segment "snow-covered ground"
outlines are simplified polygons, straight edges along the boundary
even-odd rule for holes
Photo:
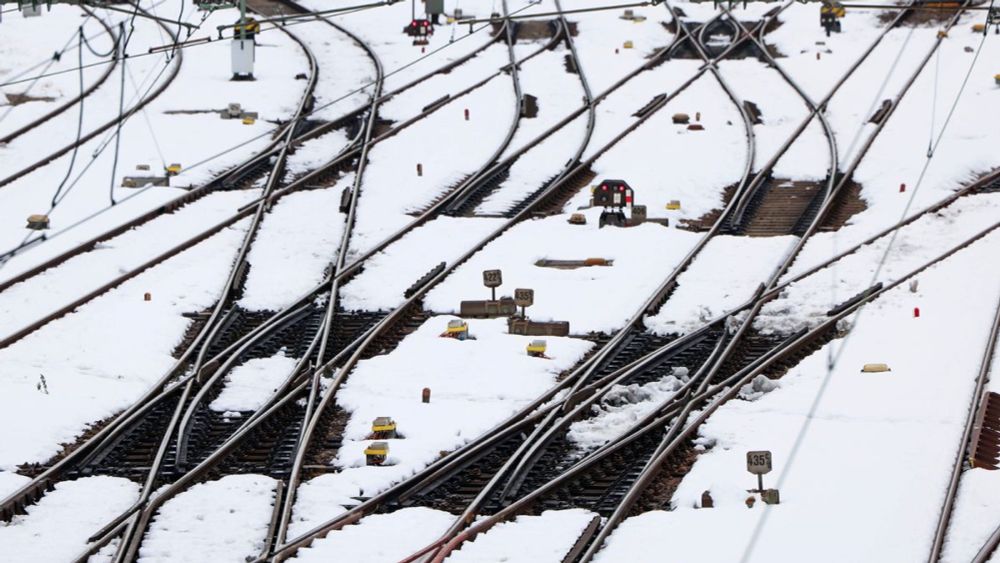
[[[109,177],[115,155],[114,127],[81,146],[72,167],[73,153],[64,156],[0,189],[0,252],[11,250],[25,240],[24,221],[29,214],[49,213],[52,234],[60,235],[13,258],[1,271],[23,269],[180,195],[181,189],[199,185],[263,147],[276,120],[287,119],[300,100],[305,81],[295,79],[296,74],[309,72],[302,51],[288,36],[278,31],[262,34],[257,52],[254,82],[230,82],[229,42],[219,41],[186,49],[177,78],[170,87],[141,111],[134,114],[121,129],[116,175]],[[76,138],[78,108],[73,108],[0,149],[0,167],[9,175]],[[175,57],[169,64],[163,54],[130,58],[125,67],[125,103],[128,108],[151,88],[164,82],[181,59]],[[107,82],[85,99],[83,133],[118,115],[121,65]],[[162,174],[163,167],[179,162],[183,171],[171,180],[171,188],[151,188],[129,198],[139,190],[120,187],[124,176]],[[128,52],[139,53],[170,41],[152,19],[137,18]],[[241,103],[246,110],[259,112],[259,120],[251,126],[220,118],[216,112],[232,102]],[[80,19],[77,8],[61,7],[42,17],[30,20],[38,25],[67,18],[77,23]],[[203,22],[202,30],[231,22],[227,13],[218,11]],[[178,14],[180,0],[167,0],[156,5],[158,12]],[[97,10],[115,22],[128,19],[128,15]],[[185,20],[200,21],[200,14],[186,5]],[[68,178],[54,209],[49,210],[63,178]],[[139,164],[150,165],[150,173],[135,170]],[[120,203],[110,208],[110,191]],[[88,72],[97,73],[101,67],[94,67]],[[8,67],[6,57],[0,67]]]
[[[399,561],[429,543],[450,526],[455,517],[446,512],[425,508],[407,508],[388,514],[374,515],[364,519],[358,523],[330,533],[324,538],[313,543],[311,547],[301,550],[293,560],[299,562],[325,562],[335,557],[350,561],[363,561],[382,562]]]
[[[60,482],[53,491],[48,493],[35,505],[27,508],[27,514],[15,517],[10,523],[0,527],[0,548],[11,561],[42,562],[71,561],[83,552],[87,538],[136,501],[139,493],[139,485],[126,479],[102,476]]]
[[[219,412],[242,411],[254,411],[261,407],[291,373],[296,363],[296,359],[279,352],[275,357],[252,359],[234,368],[226,377],[223,389],[210,405],[211,409]]]
[[[700,429],[704,451],[673,497],[671,509],[629,518],[612,537],[599,561],[739,561],[755,529],[760,535],[749,561],[912,561],[924,558],[998,294],[997,232],[919,276],[917,291],[900,287],[864,309],[848,339],[835,341],[794,368],[767,394],[726,404]],[[671,225],[597,229],[599,210],[586,210],[587,226],[567,225],[566,218],[590,200],[584,186],[556,216],[525,221],[503,233],[426,295],[423,306],[434,314],[395,350],[358,363],[335,400],[351,416],[330,471],[298,489],[290,536],[301,533],[409,476],[501,422],[554,385],[594,344],[574,338],[548,338],[548,360],[525,355],[528,337],[506,335],[505,320],[469,320],[473,341],[438,338],[463,299],[485,299],[481,270],[503,269],[502,296],[522,287],[535,288],[534,320],[569,320],[573,334],[615,331],[631,317],[703,235],[675,228],[721,206],[725,188],[738,182],[746,165],[746,137],[738,109],[707,71],[680,93],[678,87],[701,71],[698,59],[672,59],[640,73],[597,105],[595,130],[583,157],[593,156],[637,119],[632,115],[658,94],[678,94],[663,109],[592,163],[597,177],[627,179],[651,217],[669,218]],[[94,424],[128,407],[166,373],[190,320],[180,315],[213,306],[248,224],[244,220],[0,351],[0,498],[28,481],[14,471],[20,463],[44,462]],[[307,64],[301,47],[280,30],[259,35],[255,82],[231,82],[227,41],[189,47],[173,85],[123,126],[116,173],[112,131],[84,144],[68,177],[69,194],[51,212],[51,239],[0,264],[0,280],[8,279],[81,242],[163,204],[254,154],[300,102]],[[867,208],[837,232],[819,232],[805,247],[787,276],[796,274],[998,167],[999,94],[990,65],[1000,54],[1000,42],[969,31],[979,13],[963,17],[914,84],[854,174]],[[371,149],[347,262],[403,226],[497,151],[517,115],[511,74],[504,72]],[[1,338],[227,217],[261,193],[253,189],[211,194],[0,293]],[[256,311],[277,311],[316,286],[337,259],[345,218],[338,210],[342,190],[356,181],[351,171],[332,184],[289,195],[269,209],[251,247],[249,273],[239,306]],[[162,507],[139,554],[143,561],[238,561],[259,554],[273,507],[275,480],[244,474],[197,485]],[[79,92],[75,35],[80,24],[98,51],[111,45],[98,24],[74,7],[60,5],[32,20],[8,10],[0,27],[0,93],[20,93],[43,68],[53,52],[67,48],[28,93],[54,99],[13,105],[0,95],[0,136],[52,109]],[[669,302],[645,324],[659,333],[687,332],[749,298],[795,243],[794,237],[747,238],[724,236],[711,241],[681,277]],[[83,551],[85,539],[136,499],[139,487],[127,480],[100,477],[64,482],[0,531],[0,553],[14,561],[66,561]],[[502,218],[441,218],[431,221],[374,256],[340,294],[345,309],[386,310],[400,305],[404,290],[440,261],[452,262],[503,224]],[[766,39],[783,55],[778,61],[815,102],[822,99],[883,30],[876,11],[849,9],[840,34],[824,36],[814,3],[787,6]],[[939,24],[892,29],[826,107],[843,171],[875,127],[867,120],[883,100],[893,98],[933,44]],[[411,18],[408,1],[334,18],[371,45],[386,72],[388,92],[490,43],[492,28],[442,22],[424,49],[400,32]],[[646,21],[632,23],[615,10],[571,15],[581,68],[598,95],[673,40],[664,6],[633,7]],[[398,561],[441,536],[456,516],[422,507],[365,518],[299,552],[298,560]],[[791,286],[765,308],[755,328],[783,333],[817,322],[831,306],[868,287],[889,242],[886,238]],[[320,61],[314,119],[331,120],[368,102],[376,67],[354,40],[319,21],[289,26]],[[454,561],[559,561],[594,514],[570,509],[501,523],[448,558]],[[1000,195],[979,193],[909,226],[895,239],[877,281],[890,281],[996,221]],[[754,169],[758,169],[809,113],[801,97],[756,58],[721,62],[718,70],[739,98],[759,105]],[[519,66],[522,88],[538,100],[538,117],[520,119],[506,154],[518,150],[582,104],[581,78],[564,67],[569,46],[562,42]],[[586,113],[516,160],[506,181],[479,206],[477,214],[500,215],[561,171],[581,145]],[[996,474],[977,469],[965,473],[944,561],[967,561],[995,526],[1000,513]],[[73,157],[66,155],[0,189],[0,255],[25,240],[25,216],[47,211]],[[676,391],[677,379],[618,389],[570,430],[579,448],[596,448]],[[378,117],[399,124],[429,104],[491,76],[510,62],[502,39],[463,64],[383,103]],[[235,366],[211,407],[222,412],[251,411],[264,403],[299,359],[281,354]],[[0,149],[0,177],[6,177],[76,137],[76,107]],[[814,121],[776,166],[775,177],[817,181],[827,174],[830,147]],[[772,449],[776,467],[764,483],[781,488],[782,505],[749,509],[743,504],[754,479],[742,467],[746,449]],[[286,178],[296,177],[339,155],[355,132],[340,129],[295,148]],[[125,105],[171,71],[164,53],[131,57],[125,67]],[[85,101],[84,131],[117,115],[121,66]],[[400,426],[385,467],[363,464],[371,420],[391,415]],[[155,171],[176,161],[184,168],[168,188],[133,190],[116,187],[142,163]],[[170,42],[153,20],[138,18],[130,54]],[[537,266],[539,259],[607,258],[613,265],[564,270]],[[253,125],[221,120],[214,112],[234,101],[261,115]],[[446,1],[447,10],[486,17],[501,4]],[[703,22],[717,14],[712,4],[677,2],[691,21]],[[756,1],[733,11],[749,24],[776,5]],[[233,22],[232,10],[209,15],[193,38]],[[556,3],[510,0],[510,10],[525,14],[551,11]],[[142,2],[162,17],[177,17],[182,0]],[[521,38],[513,49],[519,59],[544,46],[546,38]],[[706,129],[692,132],[670,120],[678,111],[694,116]],[[862,363],[887,362],[893,372],[859,374]],[[98,64],[82,73],[85,86],[96,81],[106,66]],[[717,507],[694,510],[704,490],[711,490]],[[185,3],[182,19],[197,24],[203,15]],[[115,24],[130,16],[98,9],[97,14]],[[605,5],[601,0],[574,0],[565,9]],[[831,349],[840,355],[831,373],[825,369]],[[947,121],[947,127],[929,162],[927,153]],[[419,402],[422,388],[432,388],[431,404]],[[84,47],[84,63],[100,62]]]
[[[741,561],[753,533],[759,536],[747,561],[782,561],[806,557],[813,561],[915,561],[925,557],[961,432],[995,304],[1000,296],[1000,267],[990,258],[1000,237],[994,234],[921,275],[918,295],[911,294],[905,284],[865,308],[846,342],[837,340],[810,356],[781,379],[779,388],[754,401],[733,400],[721,408],[700,428],[700,436],[712,446],[699,458],[672,498],[672,512],[650,512],[627,520],[611,538],[599,561],[654,561],[661,550],[681,560],[714,561]],[[743,502],[755,483],[744,467],[746,450],[771,449],[775,465],[764,486],[781,488],[781,504],[765,508],[760,502],[749,511]],[[990,530],[955,537],[954,552],[974,553]],[[879,374],[860,373],[862,364],[886,362],[893,371]],[[696,509],[704,490],[711,491],[716,508]],[[724,534],[726,541],[705,541],[703,529]],[[831,348],[838,362],[829,373],[826,366]],[[923,303],[920,318],[913,318],[912,308],[919,301]],[[954,271],[975,271],[979,275],[955,276]],[[809,428],[798,445],[797,437],[807,423]]]
[[[501,561],[510,563],[519,562],[560,563],[585,528],[596,515],[588,511],[579,509],[570,510],[546,511],[538,516],[522,516],[508,522],[500,523],[450,555],[445,561],[456,563],[489,562]],[[527,544],[531,546],[530,550],[524,549]]]
[[[505,285],[498,290],[498,295],[512,295],[515,287],[534,288],[536,298],[527,313],[531,319],[569,321],[572,334],[609,331],[619,327],[633,315],[683,256],[698,235],[650,223],[629,229],[597,229],[599,210],[587,211],[588,225],[568,225],[563,215],[521,223],[474,256],[426,296],[425,307],[438,312],[457,312],[461,300],[485,298],[487,290],[482,287],[481,271],[500,267],[504,274]],[[588,267],[567,270],[536,266],[540,259],[567,260],[582,260],[587,258],[603,258],[613,261],[612,265]],[[650,249],[655,249],[656,261],[650,261]]]
[[[549,359],[528,357],[524,348],[533,337],[508,335],[505,319],[469,320],[469,333],[475,338],[464,341],[439,337],[453,316],[433,316],[404,340],[393,352],[360,362],[336,397],[338,404],[351,414],[337,458],[331,461],[340,471],[312,479],[300,488],[291,530],[294,536],[358,503],[352,497],[373,495],[433,462],[441,452],[451,451],[504,420],[553,385],[557,376],[575,364],[594,344],[570,338],[547,337]],[[390,451],[386,466],[366,466],[364,453],[373,419],[390,415],[396,422],[401,439],[389,440]],[[420,402],[423,388],[431,388],[431,401],[427,404]]]
[[[275,479],[259,475],[230,475],[215,481],[198,484],[167,502],[161,507],[150,526],[142,545],[138,560],[143,563],[177,561],[200,562],[227,562],[240,563],[259,555],[264,546],[274,503]]]
[[[170,354],[181,339],[190,321],[181,314],[199,311],[214,304],[218,292],[228,275],[233,258],[242,240],[247,221],[243,221],[196,246],[130,280],[60,319],[53,321],[0,352],[4,389],[0,399],[0,468],[13,469],[20,463],[45,461],[58,452],[62,443],[72,443],[87,427],[129,406],[166,373],[176,360]],[[151,293],[151,301],[143,300],[146,292]]]

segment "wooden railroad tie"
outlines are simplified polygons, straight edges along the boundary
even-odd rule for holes
[[[1000,461],[1000,394],[993,392],[986,392],[980,404],[980,408],[976,418],[971,441],[970,464],[974,467],[996,470]]]

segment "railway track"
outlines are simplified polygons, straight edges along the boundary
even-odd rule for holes
[[[697,425],[689,425],[690,432],[681,432],[680,427],[695,409],[701,408],[703,413],[697,418],[703,420],[723,402],[715,402],[715,407],[702,408],[701,404],[693,402],[684,407],[669,430],[665,432],[652,456],[632,482],[615,509],[581,557],[579,561],[590,561],[597,553],[616,526],[630,514],[641,497],[646,494],[655,479],[666,483],[658,496],[668,498],[685,473],[676,469],[677,457],[683,454],[683,438],[695,430]],[[819,207],[814,214],[807,208],[800,222],[808,222],[808,226],[790,252],[763,285],[765,291],[773,289],[788,270],[812,234],[816,232],[832,208],[839,194],[877,136],[885,121],[867,138],[863,147],[850,164],[839,181],[834,184],[837,169],[835,159],[830,170],[828,188]],[[752,333],[752,324],[767,300],[761,299],[746,313],[732,340],[721,354],[720,360],[724,361],[732,357],[742,338]],[[894,101],[896,105],[922,70],[940,43],[940,37]],[[879,40],[903,18],[906,12],[902,11],[881,36]],[[826,129],[831,148],[831,155],[836,155],[835,142],[828,127]],[[844,81],[840,81],[818,107],[824,106]],[[870,49],[849,69],[848,76],[864,61]],[[817,114],[817,106],[809,101],[813,116]],[[822,337],[831,338],[833,334],[813,336],[822,343]],[[957,20],[959,13],[951,21],[945,31]],[[777,62],[771,57],[770,65],[777,67]],[[796,90],[808,101],[800,88],[796,86]],[[739,388],[750,380],[740,380]],[[761,49],[765,56],[770,57],[766,49]],[[794,83],[783,73],[790,84]],[[709,373],[715,375],[714,367]],[[733,397],[734,392],[726,394]]]
[[[293,403],[292,397],[298,397],[302,395],[296,395],[290,392],[280,399],[274,406],[278,408],[287,408],[289,404]],[[262,442],[263,446],[255,447],[256,451],[271,451],[277,449],[281,449],[274,447],[275,442],[267,443],[269,442]],[[332,283],[336,284],[337,281],[342,279],[343,272],[343,268],[340,272],[336,273],[332,277]],[[269,460],[264,462],[264,466],[269,468],[273,466],[275,462],[273,460]],[[272,420],[265,423],[274,426],[281,426]],[[340,266],[342,267],[345,265],[341,262]],[[567,174],[563,177],[569,177],[569,174]],[[303,390],[306,388],[305,387],[299,388]],[[592,112],[592,104],[590,109]],[[355,200],[356,198],[356,192],[355,194]],[[296,339],[300,339],[298,336]],[[323,357],[322,353],[320,357]],[[285,420],[284,418],[279,420]],[[362,163],[364,160],[362,158]],[[336,287],[335,285],[332,287]],[[335,295],[335,291],[333,294]],[[326,341],[324,338],[324,342]],[[306,417],[302,417],[303,419]]]
[[[977,374],[961,439],[957,449],[944,499],[940,511],[928,555],[928,563],[936,563],[940,560],[944,544],[948,536],[949,526],[957,497],[962,475],[965,470],[976,465],[977,431],[989,433],[990,423],[985,421],[985,417],[990,416],[987,412],[990,399],[989,393],[985,391],[996,351],[998,338],[1000,340],[1000,300],[997,307]],[[996,549],[997,541],[991,537],[973,560],[978,563],[987,561]]]
[[[290,312],[298,314],[302,312],[294,308],[301,306],[302,302],[308,299],[304,299],[294,306],[289,308],[275,316],[269,322],[259,322],[255,325],[251,325],[247,330],[252,329],[250,333],[263,333],[269,330],[277,330],[285,327],[282,323],[287,321],[289,316],[291,316]],[[122,419],[133,422],[141,414],[148,414],[148,412],[155,401],[150,401],[152,393],[144,397],[141,404],[130,410],[123,415]],[[347,318],[345,322],[337,322],[338,326],[330,335],[332,337],[342,341],[346,338],[352,338],[357,335],[352,334],[350,330],[346,330],[339,325],[351,325],[357,318]],[[39,483],[34,483],[27,494],[27,498],[36,497],[50,484],[49,476],[44,474],[38,478]],[[5,505],[9,510],[13,507],[23,507],[25,500],[25,491],[21,491],[11,497]],[[446,72],[456,65],[455,61],[429,74],[431,75],[441,72]],[[158,400],[162,400],[172,392],[176,392],[177,388],[175,385],[159,395]],[[417,82],[413,81],[395,92],[397,93],[412,86]],[[379,96],[376,101],[379,102],[384,101],[388,96]],[[233,320],[227,315],[225,322],[229,323]],[[160,405],[160,408],[169,409],[173,407]],[[366,149],[371,143],[361,143]],[[165,379],[158,387],[161,387],[167,383]],[[238,344],[242,342],[240,339],[233,343]],[[221,341],[226,342],[227,338],[220,338]],[[368,138],[370,139],[371,131],[370,127]],[[121,433],[120,427],[115,433]],[[99,433],[99,437],[103,437],[103,433]],[[240,316],[237,311],[236,316]],[[234,340],[233,338],[229,338],[228,340]],[[192,347],[196,344],[192,342]],[[209,349],[212,347],[207,347],[204,349]],[[425,110],[424,114],[429,113]],[[340,161],[345,160],[341,157]],[[337,319],[342,321],[345,319]],[[245,336],[243,340],[247,340]]]
[[[994,224],[890,283],[875,286],[861,298],[846,304],[839,311],[814,328],[798,332],[759,360],[745,367],[725,381],[710,387],[692,398],[688,406],[659,413],[657,418],[651,422],[633,427],[624,437],[613,443],[606,445],[568,469],[564,473],[491,516],[481,519],[446,544],[431,561],[439,562],[464,543],[487,531],[494,525],[517,515],[538,510],[537,506],[547,496],[552,495],[616,456],[649,433],[662,431],[665,425],[671,425],[648,467],[655,468],[658,464],[666,462],[697,430],[702,423],[727,401],[732,399],[745,384],[803,352],[805,347],[814,346],[815,340],[832,331],[836,331],[837,323],[847,318],[867,303],[894,289],[923,272],[1000,228],[1000,222]],[[587,551],[576,557],[574,561],[589,561],[600,548],[606,535],[598,532],[593,539],[582,538],[576,545],[589,545]],[[642,487],[632,486],[622,504],[629,504],[643,492]],[[694,419],[684,420],[691,413],[690,404],[703,404]],[[645,469],[638,478],[641,483],[650,473]],[[597,531],[597,527],[590,527],[590,533]]]
[[[366,141],[370,139],[375,121],[374,113],[374,105],[373,106],[373,111],[371,115],[371,119],[369,119],[369,125],[366,129],[367,132],[365,136]],[[117,521],[112,524],[113,529],[105,534],[105,540],[100,543],[103,543],[110,538],[117,532],[121,525],[121,521]],[[263,447],[256,447],[256,450],[258,453],[263,452],[265,453],[265,458],[267,458],[266,452],[274,450],[274,444],[270,444]],[[259,466],[255,468],[259,472],[267,472],[260,470],[265,470],[270,468],[275,463],[272,456],[270,456],[271,460],[270,462],[270,466],[264,467]],[[164,441],[159,448],[161,452],[165,451],[168,443],[167,441]],[[287,429],[285,424],[279,424],[276,426],[281,427],[281,432],[287,434]],[[267,424],[269,424],[273,427],[275,427],[274,420],[269,420]],[[131,555],[126,556],[126,560],[130,557],[134,557],[134,550],[133,548]],[[165,496],[161,495],[161,496],[157,497],[157,500],[165,500]],[[144,517],[147,523],[149,518],[145,518],[145,515],[152,512],[144,512]],[[360,177],[363,175],[359,173],[357,176],[360,183]],[[376,96],[374,104],[378,102],[379,98]],[[246,457],[253,457],[253,452],[252,452]],[[272,178],[280,176],[273,173]],[[355,200],[358,192],[356,188],[355,190]],[[176,420],[178,414],[174,414],[174,419]],[[293,416],[290,420],[294,421],[294,418],[298,418]],[[195,401],[195,403],[204,402],[202,401]],[[134,540],[132,545],[137,545]],[[507,136],[509,141],[509,137],[513,135],[512,134]],[[203,391],[204,391],[205,387],[202,387]],[[191,412],[190,409],[186,412]],[[510,55],[513,55],[512,51]],[[133,537],[137,537],[134,534]],[[202,394],[202,399],[204,396]],[[180,401],[183,403],[183,400]],[[181,411],[177,411],[178,413]],[[285,417],[286,419],[289,417]],[[345,243],[346,245],[346,240]],[[315,339],[314,342],[315,344]],[[185,394],[186,396],[186,391]],[[182,450],[177,450],[180,451]],[[357,184],[356,187],[357,188]]]
[[[624,511],[620,509],[625,504],[631,505],[628,503],[624,503],[623,499],[629,497],[631,489],[622,486],[622,481],[628,481],[629,477],[634,478],[638,478],[642,472],[642,464],[636,465],[633,461],[630,465],[626,460],[635,460],[637,451],[627,453],[623,459],[612,460],[609,466],[598,468],[600,474],[598,478],[587,477],[590,481],[592,490],[594,482],[602,483],[607,490],[595,494],[593,490],[588,491],[586,487],[577,489],[573,495],[566,495],[565,490],[562,500],[549,507],[566,507],[566,498],[586,498],[591,500],[596,504],[588,505],[588,508],[596,509],[606,511],[611,507],[617,507],[612,515],[612,520],[610,525],[605,527],[598,536],[598,540],[593,544],[591,549],[584,556],[584,560],[588,560],[594,553],[594,546],[600,546],[600,542],[613,527],[615,522],[621,519]],[[730,343],[722,357],[717,360],[716,367],[711,370],[714,375],[718,376],[721,367],[725,361],[732,360],[733,356],[732,353],[734,346],[739,345],[739,337],[744,335],[744,331],[742,328],[732,342]],[[824,128],[828,134],[828,138],[831,150],[831,161],[830,180],[831,188],[834,175],[833,173],[836,169],[836,148],[832,135],[828,126]],[[542,478],[537,482],[545,482],[545,477],[550,478],[563,472],[568,464],[564,457],[555,456],[559,459],[563,459],[563,463],[555,463],[548,475]],[[736,365],[744,365],[755,358],[753,356],[762,357],[768,347],[764,342],[758,349],[756,354],[746,354]],[[660,440],[661,448],[665,446],[665,441],[673,436],[669,432],[665,432]],[[803,98],[814,111],[812,117],[816,114],[816,107],[803,93]],[[646,452],[651,451],[650,444],[643,444],[638,450],[638,452]],[[763,46],[761,41],[757,40],[761,53],[769,57],[768,51]],[[801,94],[803,92],[782,72],[785,79]],[[473,514],[467,513],[463,515],[463,520],[467,522],[471,522]],[[618,470],[615,474],[615,478],[609,480],[607,472],[611,470]],[[633,466],[626,470],[623,477],[621,467]],[[782,273],[787,268],[787,264],[778,270]],[[772,287],[776,278],[765,287]],[[522,484],[527,477],[522,475],[521,480]],[[661,459],[657,465],[662,465],[664,459]],[[748,328],[750,320],[743,326]],[[711,380],[706,378],[704,383],[708,383]],[[699,36],[704,37],[704,32]],[[704,50],[699,49],[704,55]],[[684,420],[682,415],[679,419]],[[685,408],[689,410],[690,406]],[[773,160],[777,161],[777,157]],[[675,452],[667,452],[672,454]]]
[[[57,149],[38,160],[0,179],[0,189],[44,166],[79,147],[128,119],[161,95],[172,83],[176,78],[183,63],[183,55],[182,50],[177,50],[176,55],[167,66],[162,69],[154,81],[159,80],[163,72],[169,69],[166,75],[155,88],[151,87],[138,101],[123,111],[120,115],[101,124],[87,132],[80,135],[78,139]],[[157,19],[156,23],[175,43],[178,39],[174,31]],[[138,11],[146,15],[151,15],[145,10],[137,7]],[[40,125],[49,120],[47,119],[35,124]]]
[[[587,160],[588,162],[579,164],[570,172],[563,175],[562,183],[566,183],[568,179],[572,178],[574,174],[587,167],[596,159],[598,155],[606,151],[611,146],[637,127],[652,115],[653,112],[645,114],[644,119],[640,119],[638,123],[628,128],[616,137],[606,146],[602,149],[598,151],[596,155]],[[561,187],[560,183],[557,183],[552,186],[547,187],[545,191],[541,195],[531,206],[525,208],[519,215],[519,216],[531,211],[532,206],[536,207],[544,205],[547,203],[545,197]],[[655,66],[659,62],[658,58],[669,54],[679,43],[675,42],[672,46],[662,50],[654,60],[650,63],[648,63],[638,70],[633,76],[644,69],[647,69]],[[533,404],[535,406],[546,400],[554,394],[557,389],[539,400],[539,401]],[[689,84],[692,82],[706,70],[704,69],[699,72],[686,83]],[[607,96],[609,91],[595,97],[595,102]],[[623,331],[618,337],[619,341],[624,338],[628,331]],[[666,101],[661,101],[656,109],[661,109]],[[591,361],[600,361],[598,357],[595,356]],[[745,177],[749,177],[749,165],[745,176]],[[343,368],[341,373],[347,372],[347,367]],[[350,366],[352,360],[356,361],[353,357],[347,365]],[[305,545],[299,542],[297,546]],[[628,76],[626,79],[630,78],[632,76]]]
[[[280,461],[275,458],[274,452],[280,450],[291,452],[294,448],[280,448],[282,442],[289,443],[288,436],[294,438],[298,433],[294,421],[302,419],[300,409],[283,399],[276,407],[283,410],[263,424],[258,434],[265,434],[264,440],[257,436],[241,445],[236,456],[240,461],[234,463],[221,460],[221,456],[216,456],[212,463],[223,462],[213,469],[212,475],[229,472],[244,472],[249,471],[275,474],[275,464]],[[158,496],[149,508],[143,509],[139,529],[144,529],[153,513],[160,504],[181,490],[187,483],[182,479]],[[366,130],[366,141],[371,138],[378,99],[376,95]],[[205,397],[204,391],[211,387],[211,383],[218,381],[218,375],[225,370],[219,369],[208,384],[203,387],[201,392],[195,399],[194,404],[203,404]],[[106,542],[121,524],[117,521],[111,524],[102,535],[105,536],[94,547]],[[355,188],[353,194],[356,201],[363,175],[363,158],[356,177]],[[125,560],[132,558],[138,549],[138,535],[133,535],[132,547]],[[335,293],[331,293],[327,318],[331,317],[336,307]],[[517,121],[515,118],[508,139],[512,136]],[[316,345],[317,341],[315,338],[309,348],[311,352]],[[167,442],[162,442],[161,451],[166,447]],[[185,414],[185,421],[190,422],[191,418]],[[183,448],[178,446],[178,452],[182,454]],[[348,237],[344,237],[344,244],[346,247]],[[281,396],[280,390],[274,397]],[[285,399],[295,395],[290,393]],[[516,105],[520,106],[519,96]],[[189,407],[187,413],[193,412]],[[205,451],[211,451],[211,446]],[[509,54],[513,57],[512,49]],[[188,424],[184,428],[191,428]],[[294,440],[290,443],[294,447]],[[498,152],[503,151],[503,146]],[[336,285],[332,288],[335,292]],[[325,346],[319,346],[320,350]],[[323,355],[321,351],[319,357]],[[255,466],[254,461],[258,462]]]
[[[362,515],[364,510],[359,508],[357,511],[349,511],[348,515],[342,518],[329,522],[325,525],[304,536],[302,541],[293,541],[291,545],[287,547],[290,551],[308,544],[312,537],[316,537],[337,527],[340,525],[354,521]],[[763,298],[772,298],[778,293],[773,288],[771,291],[765,292],[760,302],[763,302]],[[915,217],[911,217],[907,222],[912,221]],[[398,494],[398,491],[393,491],[394,494]],[[477,447],[483,443],[480,443],[475,446]],[[496,445],[496,441],[494,441],[494,448]],[[783,284],[779,284],[780,288]],[[524,428],[523,424],[520,428]],[[482,453],[482,448],[479,453]],[[372,507],[365,507],[369,509]],[[903,224],[903,223],[897,226],[897,227]],[[786,268],[782,268],[783,271]],[[870,145],[871,138],[869,142]]]

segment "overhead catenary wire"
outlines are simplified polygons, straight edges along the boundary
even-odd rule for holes
[[[784,468],[778,479],[777,488],[781,488],[791,471],[807,435],[831,380],[836,367],[849,343],[856,327],[869,302],[865,301],[859,306],[848,323],[847,332],[835,354],[829,354],[826,370],[803,422],[797,433]],[[945,133],[963,94],[984,46],[988,34],[984,34],[939,133],[927,153],[921,172],[900,217],[905,218],[914,202],[938,147],[943,140]],[[771,507],[767,506],[754,529],[741,558],[741,563],[749,562],[769,517]],[[879,260],[867,287],[871,287],[875,284],[883,269],[898,237],[900,229],[896,229],[892,234]]]
[[[183,41],[178,41],[173,43],[150,48],[148,52],[129,55],[130,60],[158,54],[165,50],[186,49],[233,38],[229,36],[215,38],[208,36]],[[396,72],[417,63],[443,49],[489,27],[491,24],[485,24],[476,29],[472,30],[468,34],[425,54],[412,62],[399,68]],[[318,20],[310,19],[308,20],[296,21],[286,25],[278,25],[270,27],[262,27],[255,35],[269,31],[306,23],[313,23]],[[43,78],[65,74],[69,72],[76,72],[76,68],[70,68],[42,75]],[[10,80],[0,83],[0,88],[30,81],[32,79]],[[512,12],[513,15],[535,6],[535,2]],[[86,64],[85,69],[109,63],[103,61]],[[349,12],[334,15],[341,16],[362,11],[371,8],[365,8]],[[326,107],[334,102],[330,102],[324,106]],[[370,82],[365,86],[371,86]]]
[[[486,29],[491,28],[490,24],[485,24],[472,30],[467,34],[421,55],[385,74],[386,78],[397,74],[433,56]],[[218,152],[189,166],[185,166],[185,171],[190,171],[201,167],[232,152],[273,134],[278,128],[272,128]],[[369,81],[335,99],[314,108],[309,112],[303,114],[302,119],[321,111],[372,87],[376,82]],[[53,239],[102,216],[113,207],[109,206],[101,209],[77,221],[56,233],[44,236],[44,242]],[[34,239],[0,254],[0,269],[14,256],[38,246],[38,239]],[[83,175],[93,164],[98,156],[108,144],[107,137],[92,156],[91,160],[70,184],[70,189],[80,181]],[[146,192],[151,187],[146,187],[130,195],[122,201],[129,200]],[[535,2],[512,11],[512,15],[522,12],[537,5]],[[157,53],[149,53],[128,56],[132,59]],[[94,65],[82,65],[81,69]],[[168,67],[164,66],[160,74]]]

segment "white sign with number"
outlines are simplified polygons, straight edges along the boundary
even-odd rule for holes
[[[501,270],[484,270],[483,273],[483,281],[485,286],[489,288],[493,288],[498,287],[502,284],[502,274]]]
[[[749,473],[760,475],[769,473],[772,469],[772,455],[770,451],[751,451],[746,453],[747,470]]]
[[[533,305],[533,289],[524,289],[520,288],[515,290],[514,294],[515,304],[521,307],[527,307]]]

